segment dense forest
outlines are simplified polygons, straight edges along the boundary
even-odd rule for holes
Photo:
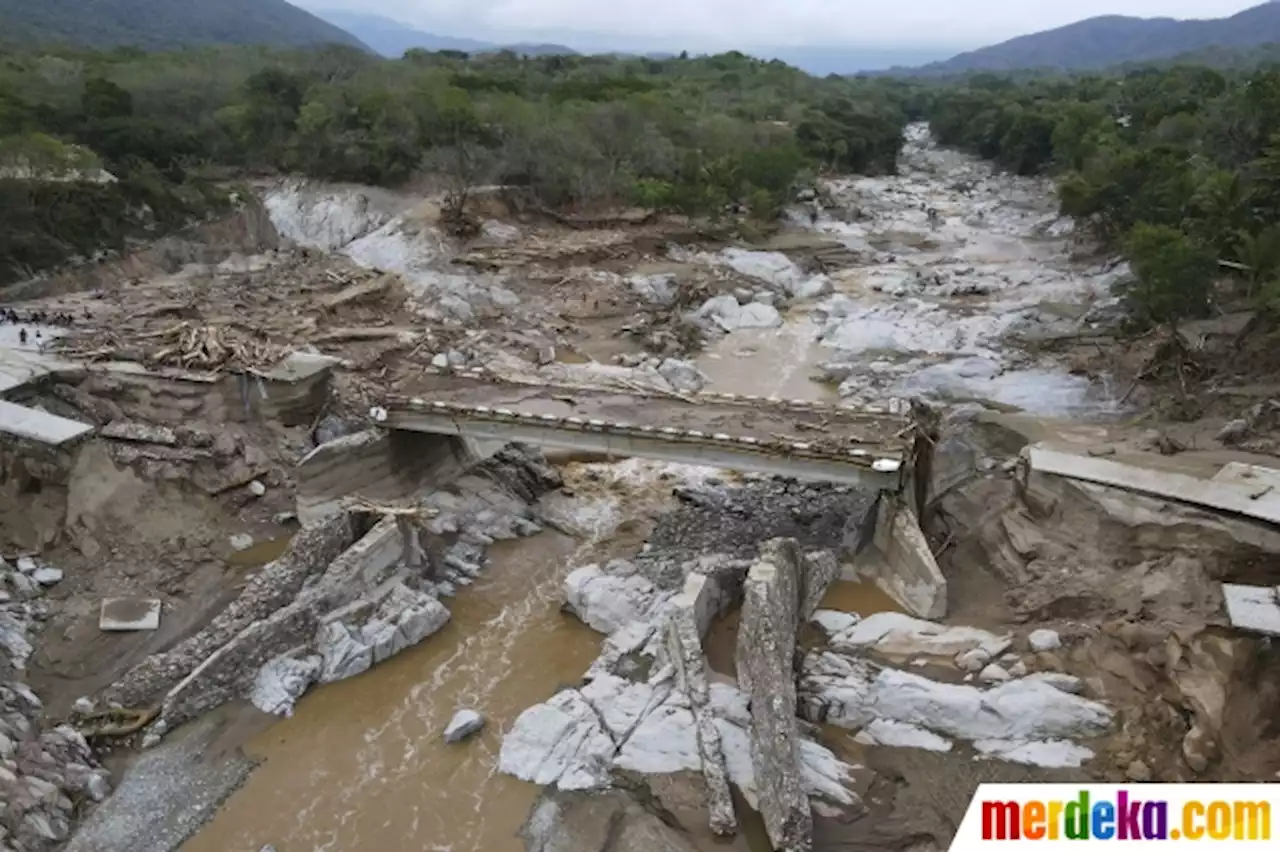
[[[813,78],[780,62],[763,62],[738,54],[664,60],[563,56],[524,58],[508,52],[482,56],[411,51],[401,60],[386,60],[336,45],[322,50],[286,52],[259,48],[216,48],[166,53],[61,51],[8,54],[0,69],[0,173],[16,178],[37,167],[45,176],[96,161],[119,181],[100,183],[5,180],[0,188],[0,258],[10,271],[39,269],[98,244],[118,247],[136,226],[161,227],[195,216],[216,202],[215,178],[282,172],[392,186],[424,172],[442,180],[457,198],[473,185],[500,183],[522,188],[534,203],[558,210],[624,203],[712,216],[737,207],[760,219],[773,217],[802,172],[825,169],[852,172],[892,172],[905,119],[896,82]]]
[[[1192,65],[1124,73],[1015,82],[989,74],[973,78],[965,85],[934,89],[925,96],[922,107],[941,143],[969,150],[1024,175],[1052,172],[1058,179],[1062,213],[1072,216],[1105,245],[1126,251],[1140,282],[1129,294],[1137,318],[1169,324],[1207,312],[1215,280],[1227,271],[1241,277],[1246,294],[1268,309],[1280,304],[1280,65],[1228,73]]]

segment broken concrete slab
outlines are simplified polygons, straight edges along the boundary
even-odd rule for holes
[[[760,559],[750,568],[745,584],[736,658],[739,685],[749,698],[751,721],[751,756],[759,792],[759,807],[774,849],[803,851],[811,847],[813,823],[811,808],[799,768],[799,733],[796,715],[797,703],[794,665],[805,562],[795,540],[775,539],[762,546]]]
[[[1280,636],[1280,587],[1260,587],[1223,583],[1222,590],[1228,615],[1232,626],[1242,629],[1271,635]]]
[[[0,432],[52,446],[60,445],[93,431],[94,426],[5,401],[0,399]]]
[[[665,660],[675,668],[677,686],[689,699],[706,788],[711,829],[717,834],[730,835],[736,830],[737,822],[729,784],[728,770],[720,735],[715,719],[708,706],[710,697],[706,658],[702,646],[702,636],[718,611],[721,598],[717,580],[705,574],[689,574],[683,590],[672,599],[665,627]]]
[[[128,598],[105,598],[101,603],[99,623],[100,630],[111,632],[128,631],[146,631],[155,630],[159,627],[162,604],[160,599]]]
[[[1211,479],[1109,459],[1095,458],[1038,444],[1028,448],[1031,470],[1155,496],[1275,523],[1280,523],[1280,490]]]
[[[100,433],[105,438],[135,442],[159,444],[167,446],[176,446],[178,442],[177,434],[172,428],[133,421],[117,420],[109,423],[101,428]]]
[[[938,565],[928,542],[920,528],[916,513],[901,499],[881,499],[874,534],[874,547],[854,560],[860,577],[870,580],[910,614],[926,619],[943,618],[947,611],[947,582]]]

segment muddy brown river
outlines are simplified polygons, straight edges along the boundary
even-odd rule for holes
[[[613,465],[569,465],[565,481],[577,495],[585,536],[577,538],[550,530],[529,539],[499,543],[490,549],[491,563],[478,581],[448,601],[453,617],[444,631],[361,676],[314,690],[300,701],[293,717],[278,722],[247,740],[242,749],[262,764],[201,831],[182,847],[183,852],[256,852],[268,843],[281,852],[376,852],[409,848],[441,852],[520,852],[524,847],[517,834],[538,795],[538,788],[497,772],[501,736],[522,711],[580,677],[599,652],[601,636],[561,611],[564,576],[577,565],[633,552],[644,534],[643,523],[669,498],[671,483],[658,475],[669,466],[629,462]],[[861,584],[837,583],[824,603],[844,610],[870,612],[894,607],[880,591]],[[487,728],[464,744],[445,746],[441,735],[455,710],[474,707],[487,716]],[[712,667],[731,675],[737,622],[732,616],[718,622],[707,641]]]
[[[201,833],[181,847],[187,852],[256,851],[269,842],[281,852],[325,851],[370,852],[407,848],[456,852],[504,852],[524,849],[516,834],[532,804],[538,788],[496,772],[501,735],[523,709],[554,692],[560,683],[577,680],[599,651],[600,636],[561,612],[561,580],[587,545],[550,530],[532,539],[499,544],[491,549],[492,562],[482,578],[448,602],[453,615],[450,625],[423,644],[392,659],[365,675],[313,691],[300,702],[294,717],[277,723],[244,745],[247,753],[264,762]],[[461,707],[475,707],[488,717],[487,729],[463,745],[445,746],[441,734],[454,712]]]

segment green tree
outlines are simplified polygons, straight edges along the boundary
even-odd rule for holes
[[[1207,311],[1216,264],[1213,254],[1186,234],[1173,227],[1138,222],[1133,229],[1126,246],[1136,281],[1125,295],[1136,315],[1153,323],[1164,324],[1175,331],[1179,321],[1201,316]]]

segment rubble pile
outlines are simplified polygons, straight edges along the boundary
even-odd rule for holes
[[[101,767],[84,737],[73,727],[63,724],[45,730],[43,723],[44,705],[25,682],[25,669],[44,613],[43,592],[63,579],[60,571],[24,555],[13,563],[0,559],[0,847],[18,852],[38,852],[53,849],[68,838],[73,821],[84,809],[104,800],[110,792],[110,773]]]

